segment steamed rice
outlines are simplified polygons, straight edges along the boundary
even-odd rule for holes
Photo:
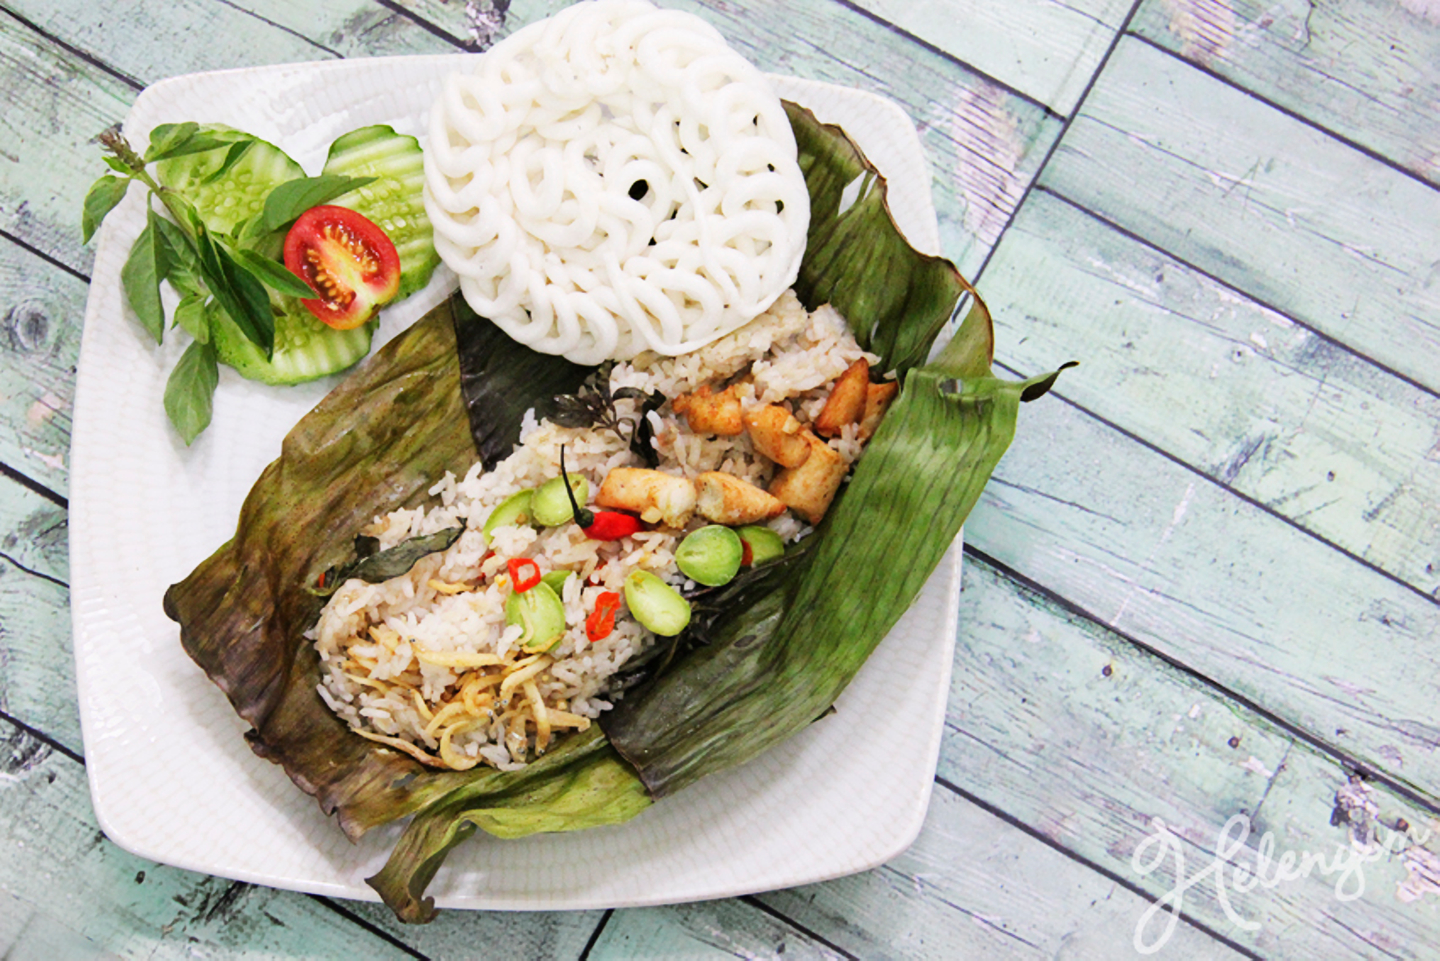
[[[365,531],[385,549],[413,537],[469,524],[451,548],[422,558],[408,574],[375,585],[351,578],[330,598],[311,634],[322,661],[321,696],[353,729],[435,765],[463,769],[481,763],[507,770],[522,766],[567,729],[582,729],[613,704],[606,697],[607,681],[656,639],[621,607],[611,634],[592,644],[584,626],[602,592],[623,593],[625,578],[635,569],[649,570],[680,590],[692,587],[674,564],[674,550],[687,531],[707,523],[697,516],[683,532],[660,527],[614,541],[592,540],[573,522],[550,528],[500,527],[487,547],[480,528],[496,506],[513,494],[558,476],[560,449],[563,444],[569,473],[586,477],[592,497],[612,468],[644,466],[612,430],[566,428],[528,418],[519,446],[488,474],[476,463],[461,479],[447,473],[430,491],[440,503],[427,509],[400,510],[376,519]],[[735,380],[744,407],[785,401],[803,424],[815,418],[836,378],[860,357],[879,362],[859,348],[841,316],[826,305],[808,314],[791,291],[750,324],[691,354],[678,357],[643,355],[612,368],[610,387],[633,386],[672,398],[706,384]],[[765,488],[776,467],[753,449],[748,435],[717,437],[695,435],[667,403],[650,414],[662,472],[689,477],[717,469]],[[561,592],[567,627],[557,645],[538,657],[518,648],[522,628],[505,624],[504,605],[511,592],[506,562],[515,558],[533,559],[541,571],[574,570]],[[798,540],[810,528],[786,513],[768,523],[786,541]],[[849,462],[860,456],[861,442],[849,427],[829,444]],[[445,665],[463,655],[492,655],[505,663],[478,669]],[[635,415],[635,402],[621,399],[615,406],[622,418]]]

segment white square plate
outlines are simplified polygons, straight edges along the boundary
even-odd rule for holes
[[[138,187],[104,223],[96,256],[80,355],[72,453],[70,532],[73,626],[84,743],[95,811],[107,836],[135,854],[168,864],[254,883],[343,897],[376,900],[363,879],[380,869],[400,829],[391,825],[352,845],[277,766],[253,756],[242,737],[246,725],[180,647],[178,629],[161,611],[162,593],[231,536],[242,500],[293,424],[333,386],[334,380],[292,388],[264,388],[223,369],[212,427],[188,450],[168,427],[162,407],[163,386],[182,344],[151,345],[124,303],[119,271],[145,219]],[[839,700],[837,712],[750,764],[712,777],[620,826],[506,842],[480,836],[455,850],[429,890],[443,908],[570,909],[653,904],[730,896],[826,879],[874,867],[905,849],[920,830],[931,789],[944,719],[958,608],[960,554],[953,547],[917,601]],[[153,125],[178,121],[223,122],[269,139],[316,173],[333,138],[361,126],[385,122],[424,141],[424,119],[444,75],[463,66],[466,54],[263,67],[177,77],[149,87],[138,98],[123,127],[131,143],[144,144]],[[845,128],[889,179],[891,207],[904,231],[922,251],[939,251],[928,168],[915,129],[901,109],[877,95],[776,76],[777,91]],[[454,278],[442,269],[428,288],[386,313],[376,346],[447,296]]]

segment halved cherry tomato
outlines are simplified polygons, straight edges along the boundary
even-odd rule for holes
[[[320,295],[318,299],[302,300],[302,304],[321,321],[334,328],[344,330],[358,327],[371,319],[382,305],[393,299],[398,290],[400,278],[399,258],[394,244],[381,228],[364,216],[346,208],[320,204],[300,216],[287,234],[284,247],[284,265]]]

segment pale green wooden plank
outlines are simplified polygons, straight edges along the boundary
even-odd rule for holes
[[[4,304],[0,328],[0,461],[62,495],[68,487],[68,455],[74,387],[74,366],[78,355],[80,326],[87,294],[87,284],[11,242],[0,240],[0,304]]]
[[[310,898],[173,869],[129,855],[105,839],[94,821],[82,766],[0,718],[0,852],[0,957],[51,961],[58,958],[97,956],[142,959],[243,956],[263,958],[326,957],[393,958],[409,955]]]
[[[1233,814],[1249,815],[1254,829],[1235,861],[1254,865],[1262,834],[1274,832],[1275,854],[1315,852],[1333,863],[1336,844],[1349,847],[1348,828],[1330,823],[1338,797],[1364,797],[1380,821],[1395,828],[1399,818],[1427,830],[1433,816],[1385,789],[1356,787],[1337,761],[1105,629],[1022,587],[986,563],[967,557],[958,644],[939,774],[1041,831],[1052,840],[1160,897],[1175,886],[1173,864],[1145,876],[1131,861],[1158,816],[1186,843],[1186,878],[1213,863],[1219,830]],[[1440,901],[1406,902],[1396,899],[1396,885],[1407,877],[1406,863],[1429,856],[1418,851],[1365,863],[1365,896],[1347,903],[1335,899],[1336,874],[1298,879],[1231,896],[1233,909],[1256,930],[1244,930],[1229,920],[1210,883],[1202,881],[1185,893],[1185,911],[1232,940],[1266,957],[1306,959],[1381,955],[1421,959],[1440,938]],[[1115,919],[1128,939],[1142,917],[1140,909]],[[1422,851],[1440,852],[1440,831],[1433,831]],[[1173,943],[1159,957],[1190,957]],[[1149,928],[1144,940],[1153,942],[1159,928]]]
[[[858,958],[1025,958],[1108,959],[1130,955],[1131,930],[1150,902],[940,785],[936,787],[921,835],[908,851],[876,870],[833,881],[762,895],[761,900],[826,937]],[[1168,956],[1190,958],[1236,958],[1242,955],[1187,923],[1178,924]]]
[[[9,479],[0,477],[0,588],[0,711],[40,730],[78,753],[81,741],[75,689],[68,587],[63,583],[68,574],[67,526],[63,509]]]
[[[916,123],[930,163],[944,254],[966,271],[975,271],[1004,227],[1057,134],[1062,121],[1037,106],[994,85],[949,58],[932,53],[895,32],[879,30],[869,18],[831,0],[796,0],[790,3],[737,5],[696,0],[677,0],[663,5],[695,13],[713,24],[736,49],[764,70],[864,89],[894,99]],[[467,31],[466,6],[439,0],[400,0],[408,8],[459,35]],[[509,8],[502,34],[554,11],[555,0],[516,0]]]
[[[1146,0],[1130,27],[1135,33],[1223,75],[1242,86],[1380,154],[1434,182],[1440,181],[1440,76],[1434,68],[1440,61],[1440,10],[1423,0],[1236,0],[1223,4],[1194,0]]]
[[[1002,358],[1012,367],[1035,371],[1064,357],[1083,358],[1083,366],[1062,382],[1065,396],[1428,594],[1440,590],[1440,465],[1434,456],[1440,399],[1367,363],[1332,342],[1258,305],[1044,192],[1030,198],[987,267],[983,289],[999,325]]]
[[[123,117],[136,93],[132,86],[63,51],[9,17],[0,17],[0,84],[7,92],[7,106],[0,118],[0,161],[0,228],[78,270],[87,272],[93,254],[80,245],[80,205],[90,184],[105,171],[92,138]]]
[[[346,909],[396,938],[433,961],[461,961],[482,955],[488,961],[532,961],[536,959],[578,959],[604,915],[603,911],[570,911],[530,912],[445,910],[434,921],[425,925],[406,925],[397,921],[390,909],[381,904],[346,901]]]
[[[862,0],[857,5],[1041,102],[1062,115],[1071,113],[1131,7],[1130,0],[1078,0],[1068,3],[1055,0]]]
[[[668,907],[624,910],[612,914],[588,955],[591,960],[648,958],[681,959],[754,958],[818,958],[839,959],[845,956],[753,906],[734,899]]]
[[[80,246],[79,211],[87,187],[105,171],[93,137],[125,115],[140,86],[173,75],[225,67],[322,59],[345,55],[445,52],[456,48],[407,17],[377,4],[355,0],[347,5],[255,3],[255,15],[232,5],[191,1],[180,5],[125,8],[125,29],[115,29],[116,12],[105,5],[77,2],[43,4],[28,0],[16,11],[47,32],[90,55],[130,81],[122,80],[49,42],[40,33],[9,17],[0,18],[0,76],[10,97],[1,128],[7,136],[0,171],[0,227],[77,270],[88,271],[92,253]]]
[[[1122,41],[1044,173],[1042,182],[1253,296],[1433,389],[1440,388],[1440,284],[1435,284],[1435,251],[1440,248],[1440,193],[1140,41]]]
[[[968,542],[1127,633],[1435,799],[1440,793],[1440,726],[1433,717],[1440,681],[1433,671],[1415,669],[1432,660],[1435,604],[1340,553],[1064,403],[1053,401],[1025,407],[1017,437],[966,526]]]

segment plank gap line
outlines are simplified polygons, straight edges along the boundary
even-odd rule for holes
[[[962,549],[966,554],[991,567],[1023,588],[1052,603],[1071,615],[1082,619],[1149,655],[1155,657],[1224,698],[1234,701],[1284,732],[1334,759],[1345,771],[1354,773],[1364,780],[1379,784],[1424,810],[1440,815],[1440,803],[1422,795],[1415,789],[1266,708],[1247,696],[1213,679],[1182,661],[1121,629],[1113,626],[1090,610],[967,542]]]
[[[427,32],[467,52],[476,52],[476,46],[468,40],[460,38],[428,20],[390,0],[375,0],[376,4],[411,21]]]
[[[15,20],[50,43],[77,57],[138,91],[144,90],[145,84],[91,54],[62,40],[4,5],[0,3],[0,9]]]
[[[1100,414],[1069,398],[1063,392],[1053,389],[1048,394],[1078,411],[1175,464],[1218,488],[1227,492],[1246,504],[1256,508],[1374,573],[1386,579],[1434,605],[1440,606],[1440,598],[1407,581],[1399,575],[1386,570],[1351,550],[1304,526],[1300,523],[1254,497],[1207,473],[1183,459]],[[995,366],[1019,378],[1026,376],[998,360]]]
[[[615,912],[614,908],[605,910],[596,926],[592,932],[576,961],[587,961],[591,953],[608,923]]]
[[[10,724],[49,747],[83,766],[86,762],[82,754],[78,753],[42,731],[20,720],[2,709],[0,709],[0,720]]]
[[[1352,149],[1390,169],[1432,190],[1440,190],[1440,184],[1402,165],[1373,149],[1251,89],[1244,86],[1209,67],[1188,59],[1144,36],[1130,31],[1127,24],[1121,33],[1184,64],[1238,92]]]
[[[7,553],[0,551],[0,560],[3,560],[24,573],[47,581],[68,590],[69,586],[66,582],[48,574],[28,567]]]
[[[1158,902],[1158,898],[1125,877],[1103,865],[1093,861],[1068,848],[1017,818],[941,776],[937,776],[934,782],[960,797],[1073,861],[1095,872],[1150,903]],[[1262,956],[1246,946],[1234,941],[1188,913],[1181,911],[1178,916],[1187,924],[1252,961],[1263,961]],[[1166,906],[1164,910],[1175,913],[1172,907]]]
[[[1039,182],[1047,166],[1052,159],[1074,120],[1081,112],[1098,78],[1104,71],[1115,50],[1125,35],[1144,0],[1134,0],[1098,64],[1087,81],[1071,113],[1065,117],[1061,127],[1019,199],[1011,210],[1001,229],[997,234],[974,276],[972,283],[978,286],[979,281],[1016,217]]]
[[[316,41],[298,31],[238,5],[230,0],[218,0],[221,4],[277,30],[292,36],[336,58],[345,59],[343,54]]]
[[[7,464],[0,462],[0,475],[13,481],[68,511],[68,499],[25,474]]]
[[[1242,297],[1265,310],[1274,313],[1329,344],[1341,349],[1376,370],[1394,378],[1432,397],[1440,399],[1440,389],[1427,385],[1373,358],[1289,312],[1266,301],[1129,229],[1113,221],[1076,200],[1048,185],[1040,184],[1035,189],[1058,200],[1126,238],[1142,245],[1178,265]]]
[[[1035,97],[1022,91],[929,42],[890,22],[850,0],[831,0],[836,4],[859,15],[951,63],[958,65],[992,85],[1027,103],[1039,108],[1048,116],[1064,120],[1065,116]]]
[[[824,945],[850,961],[860,961],[859,957],[810,928],[787,916],[782,912],[762,901],[754,895],[741,895],[738,899],[779,921],[818,943]]]
[[[316,894],[307,894],[306,896],[377,937],[420,961],[430,961],[430,957],[405,943],[393,935],[345,907],[330,897]]]
[[[3,229],[0,229],[0,238],[12,243],[49,264],[69,274],[87,284],[91,283],[91,277],[83,272],[57,259],[53,256],[27,242],[21,238]]]

